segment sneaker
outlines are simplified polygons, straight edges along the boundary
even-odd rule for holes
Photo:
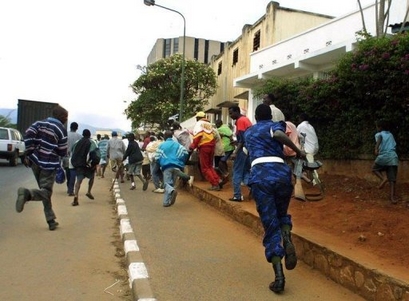
[[[240,198],[236,198],[236,197],[229,198],[229,201],[238,202],[242,202],[244,200],[242,195]]]
[[[175,190],[173,190],[171,194],[170,205],[171,206],[175,203],[178,192]]]
[[[212,186],[209,188],[208,189],[208,190],[215,191],[220,191],[221,189],[220,185],[215,185],[217,186]]]
[[[131,185],[130,190],[135,190],[137,188],[134,186],[132,186]]]
[[[165,190],[161,188],[157,188],[155,189],[151,192],[158,193],[164,193]]]
[[[49,226],[49,230],[52,231],[56,229],[59,224],[59,223],[54,220],[50,220],[52,221],[47,221],[47,222]]]
[[[89,199],[94,200],[94,196],[90,193],[87,193],[86,195]]]
[[[79,197],[74,197],[74,199],[72,203],[70,204],[73,206],[78,206],[79,205],[78,198]]]
[[[148,187],[149,183],[149,181],[145,180],[143,184],[143,191],[146,191]]]
[[[193,186],[194,178],[194,176],[190,176],[189,181],[188,179],[188,184],[191,188]]]
[[[68,193],[68,196],[75,196],[75,194],[73,193]]]
[[[16,202],[16,211],[20,213],[21,212],[23,211],[25,203],[30,200],[30,193],[28,189],[19,187],[21,188],[18,188],[18,194]]]

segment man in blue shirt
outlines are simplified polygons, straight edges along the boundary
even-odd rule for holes
[[[178,176],[186,183],[192,178],[188,175],[182,172],[185,166],[186,159],[188,155],[187,149],[177,142],[173,140],[173,132],[167,130],[164,135],[164,142],[159,145],[156,152],[155,159],[158,162],[163,173],[164,188],[165,190],[163,202],[163,206],[166,207],[172,206],[176,200],[177,192],[174,187],[175,181]]]
[[[38,189],[29,189],[21,187],[18,190],[18,194],[16,204],[16,212],[23,212],[25,203],[29,201],[42,201],[44,208],[44,214],[50,230],[55,230],[58,225],[55,214],[52,208],[51,198],[54,184],[56,171],[60,166],[60,160],[67,155],[67,131],[64,125],[68,119],[68,112],[60,106],[57,106],[53,109],[52,116],[44,120],[35,122],[26,130],[24,139],[26,147],[24,164],[32,169],[33,173],[38,184]]]
[[[252,194],[256,202],[258,212],[265,231],[263,242],[265,249],[265,255],[268,262],[272,263],[275,274],[275,281],[271,283],[269,287],[273,292],[278,293],[284,291],[285,281],[281,260],[285,256],[285,265],[288,270],[294,269],[297,263],[297,259],[294,246],[291,240],[291,234],[292,224],[291,217],[287,212],[293,189],[292,180],[292,172],[289,166],[284,162],[283,144],[287,145],[296,152],[297,156],[305,157],[305,152],[296,147],[285,133],[286,125],[284,121],[276,122],[271,121],[272,117],[271,108],[265,104],[261,104],[256,108],[255,115],[257,123],[247,129],[244,135],[245,146],[248,151],[251,163],[251,171],[248,185],[251,187]]]

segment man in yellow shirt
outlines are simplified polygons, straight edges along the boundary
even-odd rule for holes
[[[212,185],[208,190],[214,190],[219,191],[222,187],[220,178],[217,173],[213,167],[213,162],[216,140],[214,134],[214,130],[211,124],[206,118],[205,112],[198,112],[196,115],[197,122],[193,130],[193,141],[190,146],[190,150],[198,149],[199,157],[199,162],[202,173],[208,182]]]

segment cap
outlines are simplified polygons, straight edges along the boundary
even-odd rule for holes
[[[112,134],[110,135],[114,136],[118,136],[117,132],[116,131],[112,131]]]
[[[195,117],[197,117],[201,118],[205,117],[206,113],[205,115],[205,112],[201,111],[199,113],[198,111]]]

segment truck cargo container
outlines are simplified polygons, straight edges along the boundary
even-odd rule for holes
[[[56,103],[29,100],[19,99],[18,100],[17,125],[17,129],[24,135],[25,132],[30,125],[36,121],[45,119],[46,118],[52,116],[53,108],[60,104]]]

